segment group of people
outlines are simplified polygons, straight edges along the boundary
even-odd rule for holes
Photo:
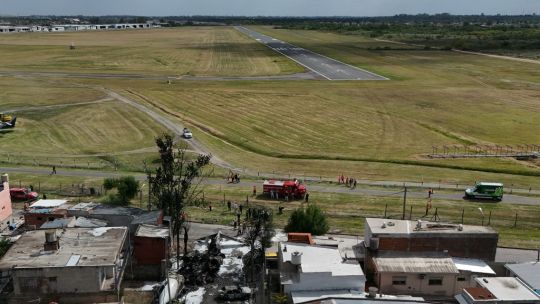
[[[227,182],[230,183],[240,183],[240,178],[238,174],[231,171],[230,171],[228,176],[227,178]]]
[[[351,177],[352,178],[347,177],[342,174],[338,177],[338,184],[344,184],[348,187],[352,189],[355,189],[357,185],[357,181],[356,179]]]

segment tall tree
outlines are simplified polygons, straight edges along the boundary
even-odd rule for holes
[[[210,163],[211,155],[200,155],[191,161],[187,156],[185,148],[175,149],[173,136],[165,134],[156,139],[156,143],[158,147],[160,156],[160,164],[154,174],[147,168],[146,170],[150,187],[150,193],[156,207],[164,211],[164,214],[170,216],[172,221],[172,228],[173,236],[176,237],[176,258],[178,266],[180,255],[180,233],[184,223],[185,217],[183,210],[185,206],[195,201],[201,192],[200,186],[203,176],[203,168]]]

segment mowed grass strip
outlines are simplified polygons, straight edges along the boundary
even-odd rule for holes
[[[0,112],[21,108],[78,103],[85,102],[90,102],[105,98],[105,95],[99,91],[82,87],[76,87],[66,82],[60,81],[51,81],[46,78],[26,78],[0,77]]]
[[[285,83],[281,82],[253,83],[249,82],[213,83],[202,88],[194,81],[171,86],[151,85],[138,87],[130,90],[140,95],[167,112],[175,115],[182,121],[246,151],[271,157],[305,159],[380,162],[474,170],[498,173],[521,174],[534,176],[540,174],[538,167],[531,163],[508,160],[429,160],[424,156],[432,151],[432,146],[463,145],[472,142],[482,144],[516,144],[540,141],[539,134],[533,131],[539,113],[535,110],[524,109],[510,102],[499,104],[496,109],[491,106],[492,100],[490,96],[483,96],[486,88],[478,88],[473,84],[444,94],[429,87],[419,87],[414,91],[402,82],[368,83],[341,83],[319,82],[316,87],[309,82]],[[469,108],[470,91],[476,91],[475,106]],[[491,116],[500,116],[501,123],[493,123]],[[501,94],[514,94],[509,89]],[[529,104],[534,104],[533,99],[525,99]]]
[[[98,31],[55,33],[30,33],[7,35],[0,42],[0,52],[5,55],[0,58],[1,70],[58,71],[69,71],[81,73],[126,73],[209,76],[251,76],[287,74],[301,72],[303,68],[242,34],[230,27],[182,27],[184,28],[116,31]],[[68,48],[72,43],[77,47],[73,50]]]
[[[42,110],[28,111],[20,114],[17,126],[12,132],[1,134],[3,154],[10,153],[16,156],[18,152],[27,153],[34,152],[38,154],[49,153],[54,157],[64,154],[86,154],[134,150],[154,146],[154,138],[165,130],[162,126],[144,114],[120,102],[106,102],[106,103]]]

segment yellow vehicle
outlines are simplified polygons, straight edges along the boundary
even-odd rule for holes
[[[16,121],[17,118],[15,116],[2,113],[0,113],[0,129],[10,129],[15,127]]]
[[[9,114],[0,113],[0,122],[11,122],[13,120],[13,116]]]

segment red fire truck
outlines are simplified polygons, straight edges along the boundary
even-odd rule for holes
[[[303,198],[306,193],[307,189],[305,185],[301,184],[298,180],[291,181],[291,180],[287,181],[271,180],[265,180],[263,184],[263,193],[273,198],[284,198],[288,196],[294,198]]]

